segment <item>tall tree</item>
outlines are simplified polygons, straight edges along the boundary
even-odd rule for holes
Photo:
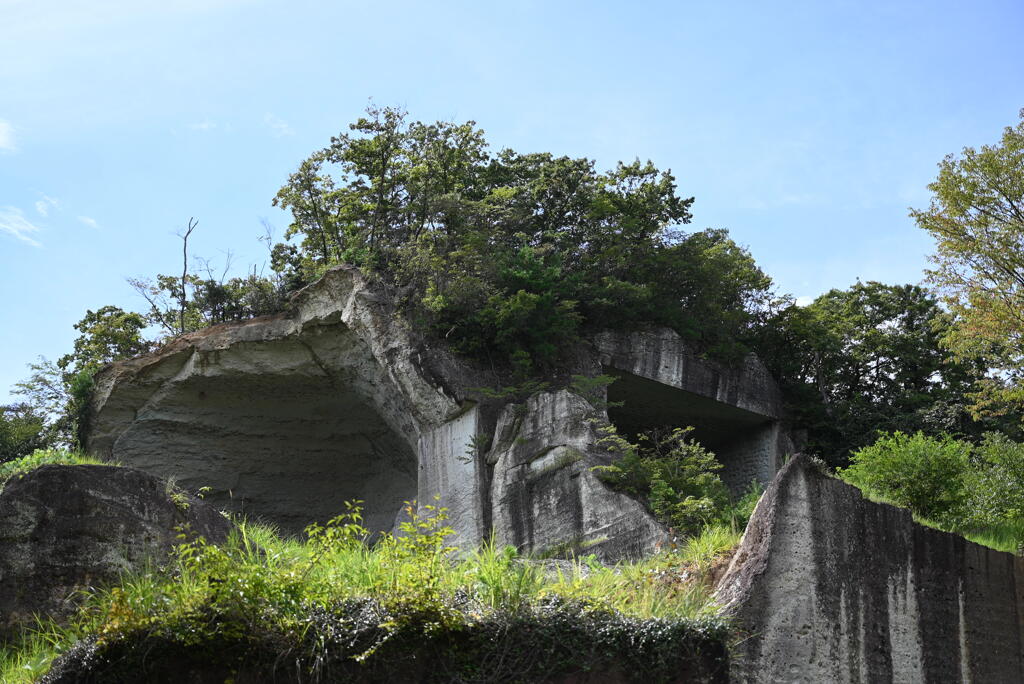
[[[531,363],[549,365],[576,340],[580,328],[650,324],[672,326],[707,352],[735,356],[743,352],[734,342],[748,331],[753,311],[766,297],[770,282],[746,252],[730,240],[725,230],[683,234],[678,227],[689,222],[692,199],[679,197],[673,175],[639,159],[600,173],[592,160],[541,153],[522,154],[508,149],[492,152],[476,123],[410,122],[402,110],[371,108],[366,115],[301,164],[277,194],[274,204],[291,210],[293,220],[285,236],[295,242],[275,246],[273,265],[293,285],[311,281],[333,262],[357,264],[404,295],[408,313],[458,350],[521,368]]]
[[[106,306],[94,311],[90,310],[74,327],[80,332],[74,343],[74,351],[63,356],[55,363],[42,358],[39,363],[30,364],[31,376],[15,385],[14,393],[25,397],[26,414],[40,418],[43,422],[40,439],[41,444],[73,447],[78,445],[95,371],[108,363],[140,354],[150,349],[151,344],[142,337],[142,332],[147,325],[146,319],[140,314],[125,311],[115,306]]]
[[[927,209],[910,211],[919,226],[936,239],[936,252],[931,258],[936,267],[928,272],[930,282],[936,287],[957,319],[944,338],[945,344],[961,358],[981,356],[994,368],[1001,372],[988,380],[988,399],[1003,404],[1008,401],[1020,409],[1024,404],[1024,109],[1016,127],[1006,127],[998,144],[964,148],[959,156],[949,155],[940,163],[937,180],[928,186],[934,195]],[[985,397],[979,397],[978,409],[986,405]]]
[[[831,290],[806,307],[787,306],[776,312],[764,329],[760,351],[782,382],[797,422],[810,430],[810,448],[836,464],[843,464],[850,451],[872,443],[878,431],[930,432],[976,435],[987,426],[973,423],[967,411],[968,396],[984,369],[976,363],[953,360],[939,342],[952,325],[952,317],[942,310],[937,299],[921,286],[858,282],[847,290]]]

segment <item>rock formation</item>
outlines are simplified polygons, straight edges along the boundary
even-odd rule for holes
[[[172,546],[180,543],[179,530],[217,542],[225,539],[231,524],[213,508],[202,501],[168,488],[166,483],[138,470],[108,466],[68,466],[46,465],[9,481],[0,493],[0,637],[11,634],[19,625],[32,625],[34,613],[57,618],[67,616],[73,607],[72,596],[77,589],[113,582],[125,571],[140,569],[148,561],[163,562]]]
[[[1024,682],[1024,558],[986,548],[959,537],[916,524],[908,511],[864,499],[858,490],[822,473],[809,458],[796,457],[782,469],[761,500],[717,594],[745,633],[733,657],[731,680],[742,682],[861,682],[873,684],[881,682]]]
[[[544,392],[519,405],[484,397],[473,389],[497,384],[493,376],[427,344],[397,313],[392,300],[351,268],[337,267],[293,298],[289,311],[270,317],[217,326],[179,338],[154,354],[112,365],[97,375],[87,438],[87,450],[180,482],[185,488],[212,487],[208,499],[218,506],[264,518],[292,533],[341,511],[343,500],[364,500],[368,528],[391,530],[404,500],[431,501],[436,495],[448,510],[458,545],[474,545],[495,530],[498,540],[534,552],[587,548],[608,560],[651,550],[667,532],[639,506],[602,485],[589,468],[609,461],[587,418],[604,414],[568,391]],[[787,446],[780,426],[779,392],[761,364],[753,356],[735,370],[698,358],[673,332],[604,333],[583,349],[575,372],[614,374],[620,378],[609,390],[609,399],[626,402],[609,417],[627,432],[667,424],[697,426],[697,437],[714,449],[726,465],[724,479],[738,489],[753,479],[770,480]]]

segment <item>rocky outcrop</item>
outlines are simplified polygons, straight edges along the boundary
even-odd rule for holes
[[[649,549],[664,532],[642,507],[608,490],[588,469],[608,460],[586,419],[606,415],[570,392],[544,393],[523,404],[484,396],[478,389],[499,384],[490,373],[460,361],[416,335],[397,312],[392,300],[353,268],[337,267],[293,298],[290,309],[279,315],[219,326],[181,337],[154,354],[109,366],[98,374],[89,419],[87,450],[164,477],[174,477],[185,488],[211,487],[207,499],[223,509],[242,512],[277,524],[284,532],[297,533],[314,520],[326,520],[342,510],[344,500],[364,500],[366,525],[373,530],[391,530],[405,500],[432,501],[436,496],[448,510],[457,546],[471,546],[488,537],[493,525],[499,538],[530,552],[589,548],[609,559]],[[778,394],[755,359],[734,371],[689,354],[674,332],[607,334],[580,349],[579,371],[618,373],[627,408],[619,414],[627,430],[664,425],[698,424],[699,438],[719,435],[729,483],[738,488],[754,477],[769,480],[779,457]],[[647,412],[651,391],[658,411]]]
[[[703,358],[691,348],[671,329],[631,331],[627,333],[605,332],[594,337],[594,344],[599,353],[602,365],[706,398],[769,419],[782,418],[782,396],[777,384],[765,367],[755,355],[749,354],[737,366],[729,366]]]
[[[45,465],[9,481],[0,493],[0,636],[12,633],[19,625],[32,624],[33,614],[62,618],[73,608],[72,596],[77,590],[114,581],[124,572],[142,568],[147,561],[163,562],[172,546],[182,542],[177,535],[202,536],[215,543],[225,539],[231,525],[214,507],[169,487],[166,483],[141,471],[111,466],[71,466]]]
[[[449,508],[462,541],[480,539],[484,529],[484,478],[478,459],[465,459],[466,438],[479,432],[477,407],[463,401],[468,383],[487,385],[487,377],[473,377],[442,354],[428,350],[412,336],[387,299],[369,286],[355,269],[339,268],[329,272],[316,285],[299,292],[287,314],[210,328],[178,339],[154,354],[114,365],[98,374],[86,446],[89,451],[176,481],[189,490],[210,486],[209,500],[226,510],[243,512],[277,524],[284,532],[297,533],[314,520],[326,520],[342,510],[345,500],[363,500],[368,528],[390,530],[405,500],[441,498]]]
[[[723,465],[722,478],[732,491],[741,493],[754,479],[766,485],[777,471],[786,455],[793,453],[793,445],[782,423],[783,414],[781,393],[770,373],[755,355],[749,354],[738,364],[730,366],[704,358],[687,345],[673,330],[659,329],[625,332],[604,332],[593,339],[602,369],[618,379],[609,387],[610,417],[628,433],[640,431],[646,427],[666,425],[695,427],[693,437],[714,452]]]
[[[735,648],[731,679],[741,682],[865,682],[1024,682],[1024,558],[982,547],[957,536],[917,525],[908,511],[864,500],[858,490],[824,474],[809,459],[798,456],[782,469],[761,500],[728,571],[719,586],[719,596],[746,635]]]
[[[495,445],[487,454],[487,462],[495,467],[490,497],[493,503],[493,526],[497,541],[543,554],[577,553],[594,554],[605,561],[647,555],[668,538],[667,530],[649,516],[636,500],[610,490],[599,481],[591,469],[611,462],[610,454],[600,446],[592,406],[581,398],[565,390],[537,393],[523,404],[507,406],[498,422]]]

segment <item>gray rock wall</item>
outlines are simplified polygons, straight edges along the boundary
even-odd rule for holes
[[[792,444],[782,423],[782,400],[778,386],[762,363],[752,353],[734,368],[704,358],[693,352],[673,330],[659,329],[624,333],[606,332],[597,336],[594,341],[602,366],[618,380],[609,387],[609,399],[623,406],[609,409],[609,415],[613,422],[627,433],[662,426],[693,426],[695,439],[714,452],[723,465],[722,478],[734,493],[741,493],[754,479],[766,486],[778,470],[784,457],[793,452]]]
[[[114,364],[97,374],[86,445],[91,452],[178,482],[187,490],[212,487],[206,499],[219,507],[275,523],[286,533],[298,533],[313,520],[326,520],[344,510],[344,501],[363,500],[366,525],[375,532],[393,529],[405,501],[438,502],[448,510],[456,544],[467,548],[488,537],[493,525],[500,540],[530,552],[589,549],[608,560],[649,551],[665,532],[638,503],[608,490],[589,469],[609,460],[587,419],[606,416],[569,392],[544,393],[517,408],[500,399],[483,399],[472,389],[499,385],[494,377],[418,339],[381,289],[372,285],[354,268],[338,267],[295,296],[287,313],[206,329],[177,339],[154,354]],[[707,437],[740,488],[754,476],[767,480],[776,468],[777,391],[754,358],[738,369],[728,369],[692,356],[673,332],[661,331],[599,336],[596,350],[580,346],[578,365],[585,369],[621,368],[631,415],[665,417],[666,424],[699,424],[698,438]]]
[[[906,510],[864,500],[857,489],[822,474],[808,458],[797,457],[782,469],[761,500],[728,571],[718,587],[719,597],[747,635],[736,647],[731,676],[737,682],[929,682],[1011,683],[1024,681],[1024,558],[982,547],[957,536],[917,525]]]
[[[486,458],[494,467],[491,495],[495,536],[498,542],[532,550],[537,553],[592,553],[605,561],[640,557],[654,551],[658,544],[668,539],[667,530],[653,519],[637,501],[608,489],[591,471],[592,466],[609,464],[611,457],[598,443],[594,410],[585,400],[567,391],[537,393],[523,404],[508,406],[499,418],[495,443]]]
[[[123,572],[141,569],[147,561],[163,562],[171,548],[180,542],[180,530],[216,543],[225,539],[231,524],[206,502],[179,493],[172,497],[166,483],[137,470],[107,466],[68,466],[46,465],[9,481],[0,492],[0,640],[20,626],[34,625],[34,613],[60,619],[72,612],[74,591],[115,581]]]

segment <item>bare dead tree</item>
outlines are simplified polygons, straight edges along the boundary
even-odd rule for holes
[[[179,311],[179,334],[185,333],[185,316],[187,301],[187,293],[186,289],[188,273],[188,254],[187,249],[189,237],[194,230],[198,225],[198,220],[190,217],[187,228],[182,236],[183,243],[183,271],[181,279],[181,289],[179,299],[180,308]]]

